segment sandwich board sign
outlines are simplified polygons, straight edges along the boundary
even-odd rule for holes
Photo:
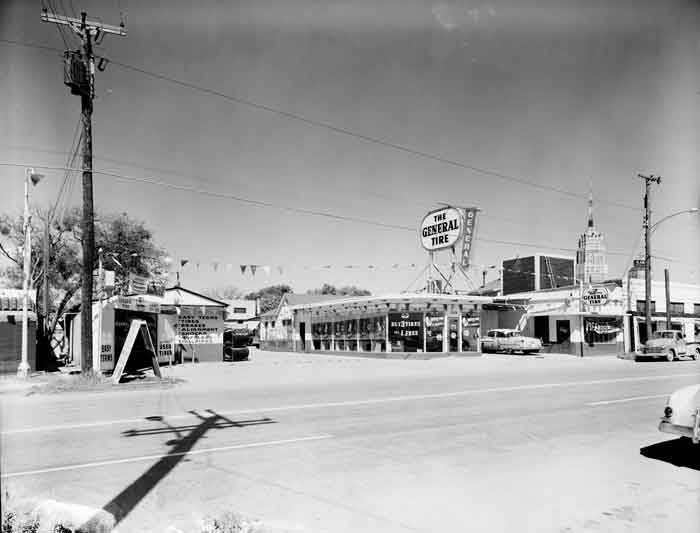
[[[113,373],[112,380],[113,384],[118,384],[121,378],[139,332],[141,334],[145,347],[151,354],[151,361],[154,372],[157,377],[161,378],[160,370],[155,349],[145,320],[139,319],[133,319]]]

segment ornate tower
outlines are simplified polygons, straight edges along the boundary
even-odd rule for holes
[[[591,189],[589,197],[588,208],[588,221],[586,231],[580,235],[578,242],[576,275],[577,279],[587,283],[599,283],[607,279],[608,273],[608,269],[604,239],[603,233],[596,230],[593,219],[593,195]]]

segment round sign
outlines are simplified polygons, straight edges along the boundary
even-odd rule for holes
[[[437,250],[454,246],[458,241],[461,234],[462,226],[462,217],[460,212],[455,208],[449,207],[445,207],[427,214],[422,221],[420,228],[420,237],[422,246],[429,251]]]
[[[602,306],[607,304],[609,297],[609,293],[607,288],[603,287],[591,287],[583,292],[582,298],[584,303],[588,306]]]

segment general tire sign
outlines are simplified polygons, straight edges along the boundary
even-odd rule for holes
[[[590,307],[593,306],[602,306],[608,303],[609,298],[609,294],[608,290],[604,287],[591,287],[583,292],[582,298],[585,305]]]
[[[462,230],[462,217],[460,212],[455,208],[447,207],[428,213],[424,218],[420,227],[420,237],[422,246],[429,251],[433,251],[441,249],[453,247],[458,243]]]

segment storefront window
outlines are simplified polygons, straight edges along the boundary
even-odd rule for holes
[[[335,350],[345,350],[345,321],[334,322]]]
[[[432,313],[426,313],[425,320],[426,350],[428,352],[443,352],[444,328],[444,314],[440,312],[434,312]]]
[[[391,351],[396,352],[415,352],[423,350],[423,314],[415,312],[404,312],[400,313],[389,313],[389,339],[391,346]]]
[[[357,351],[357,338],[356,321],[353,319],[345,321],[346,349],[353,351]]]
[[[618,334],[622,329],[622,317],[584,317],[584,329],[585,341],[588,345],[592,346],[596,344],[616,344]]]
[[[480,319],[477,312],[462,313],[462,351],[476,351],[478,348],[478,343],[480,323]]]

